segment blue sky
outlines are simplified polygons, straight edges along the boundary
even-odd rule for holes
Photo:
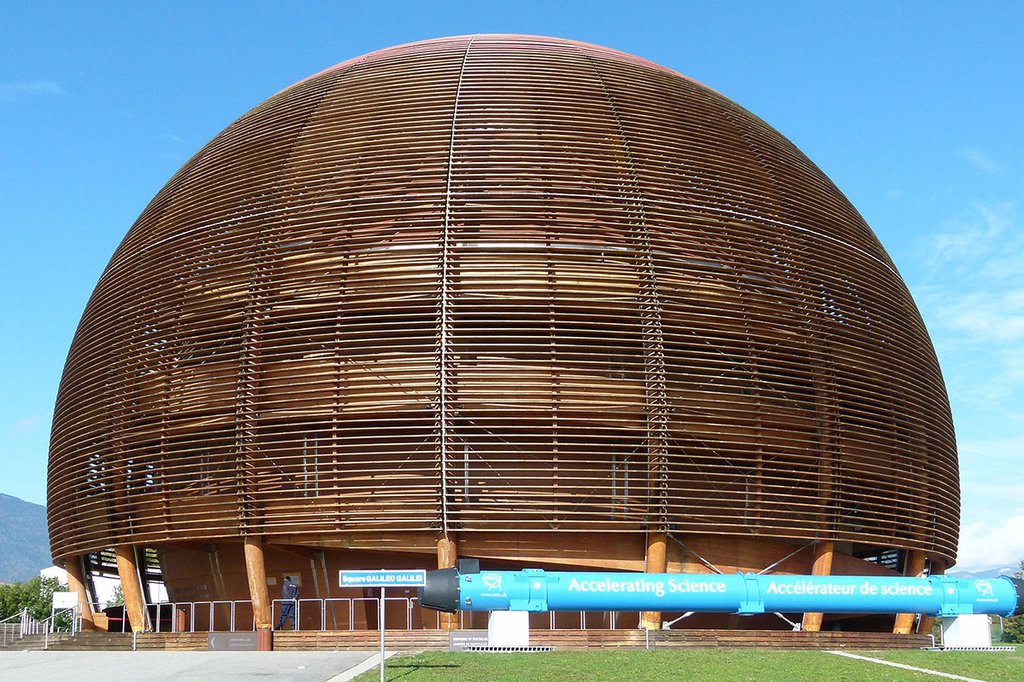
[[[389,45],[445,35],[494,32],[536,33],[583,40],[638,54],[693,77],[735,100],[781,131],[826,172],[867,219],[899,266],[928,324],[944,371],[957,427],[963,487],[962,569],[1011,564],[1024,555],[1024,102],[1024,3],[884,2],[833,3],[811,2],[506,2],[146,2],[63,3],[11,0],[0,4],[0,233],[5,255],[0,275],[0,491],[43,504],[49,423],[65,355],[88,296],[116,245],[146,204],[187,158],[233,120],[281,88],[335,63]]]

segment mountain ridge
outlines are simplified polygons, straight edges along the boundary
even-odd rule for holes
[[[947,572],[947,575],[957,578],[974,579],[996,578],[1002,576],[1008,576],[1013,577],[1015,572],[1019,570],[1018,566],[1011,565],[1007,566],[998,566],[972,571],[967,571],[954,569]]]
[[[46,510],[44,506],[25,501],[11,495],[0,493],[0,582],[15,582],[28,580],[38,575],[41,570],[52,565],[49,543]]]

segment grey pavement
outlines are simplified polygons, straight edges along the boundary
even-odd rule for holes
[[[158,651],[120,652],[88,651],[0,651],[0,680],[17,680],[21,682],[48,682],[61,679],[105,680],[136,679],[152,682],[175,680],[214,682],[262,678],[283,682],[340,682],[347,679],[355,672],[374,668],[379,656],[377,652],[357,651],[258,652]]]

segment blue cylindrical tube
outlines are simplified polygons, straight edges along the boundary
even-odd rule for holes
[[[868,613],[916,613],[947,616],[976,613],[1010,616],[1024,611],[1024,581],[1006,577],[979,580],[932,576],[927,578],[732,574],[660,574],[593,572],[546,572],[537,568],[518,571],[486,571],[460,574],[454,569],[428,573],[427,586],[421,594],[421,604],[434,609],[483,611],[498,610],[546,611],[577,610],[682,611],[736,613],[789,612]]]

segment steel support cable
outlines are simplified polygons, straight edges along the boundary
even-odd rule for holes
[[[641,186],[629,139],[618,108],[605,80],[590,55],[580,51],[599,83],[614,121],[626,161],[628,180],[627,203],[635,206],[637,218],[633,239],[636,244],[640,287],[640,301],[644,355],[646,416],[648,421],[647,430],[649,452],[656,475],[658,517],[656,521],[658,529],[664,531],[668,529],[668,483],[667,466],[669,433],[664,342],[662,327],[662,304],[659,296],[657,275],[646,210],[644,205],[645,199]]]
[[[244,533],[253,533],[257,530],[251,526],[256,516],[256,502],[252,494],[259,474],[253,461],[256,441],[256,378],[261,350],[259,339],[264,311],[263,290],[267,284],[269,249],[267,245],[268,221],[260,221],[252,242],[247,288],[248,292],[242,317],[239,369],[236,386],[235,433],[237,498],[240,530]],[[302,137],[302,131],[306,129],[332,88],[322,89],[309,107],[296,135],[291,139],[278,169],[278,174],[267,193],[271,195],[278,192],[291,159]]]
[[[776,567],[805,549],[814,545],[816,541],[812,541],[801,546],[775,562],[757,572],[757,575],[765,574],[771,571]]]
[[[724,572],[700,554],[691,548],[684,542],[677,537],[672,532],[668,532],[667,536],[675,542],[685,551],[691,554],[707,567],[718,574],[724,574]]]
[[[458,118],[458,108],[466,66],[475,35],[466,44],[459,72],[453,104],[445,186],[444,208],[441,241],[439,329],[438,350],[439,388],[438,399],[440,476],[441,526],[444,537],[448,538],[449,528],[448,454],[449,406],[448,384],[449,366],[449,338],[451,331],[450,293],[451,289],[451,246],[452,181],[454,170],[455,146]]]

